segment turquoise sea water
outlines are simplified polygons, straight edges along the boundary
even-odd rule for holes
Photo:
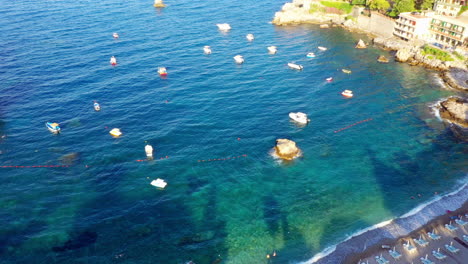
[[[456,92],[442,88],[433,72],[399,63],[380,64],[375,61],[378,55],[392,55],[379,49],[355,50],[354,45],[359,38],[370,39],[335,28],[324,30],[314,25],[276,27],[268,23],[283,1],[166,1],[169,7],[159,10],[152,7],[152,1],[0,1],[0,77],[0,163],[0,263],[184,263],[190,260],[198,263],[294,263],[305,260],[356,231],[400,215],[438,194],[448,193],[466,180],[466,146],[458,142],[431,113],[430,105]],[[269,155],[277,137],[295,140],[304,153],[302,158],[289,163],[281,163]],[[290,111],[302,111],[309,115],[312,123],[300,128],[287,118]],[[155,160],[142,163],[146,141],[155,147]],[[49,133],[44,124],[48,121],[59,122],[63,128],[60,136]],[[164,190],[155,189],[149,182],[161,177],[169,183]],[[34,166],[38,165],[66,165],[60,168],[7,168],[3,166]],[[215,23],[230,23],[233,29],[227,33],[218,32]],[[285,66],[289,61],[304,65],[304,71],[294,71]],[[110,137],[108,130],[119,127],[124,135],[117,139]],[[157,66],[167,66],[168,78],[160,78],[156,72]],[[236,65],[231,57],[239,54],[245,57],[244,65]],[[355,95],[351,100],[339,95],[345,89],[352,89]],[[278,47],[277,55],[269,55],[266,48],[272,44]],[[213,52],[209,57],[203,54],[203,45],[211,45]],[[100,113],[93,110],[93,99],[102,104]],[[109,66],[110,56],[117,56],[117,67]],[[340,129],[365,119],[372,119],[336,133]],[[244,38],[248,32],[257,38],[251,43]],[[342,67],[352,70],[350,76],[341,72]],[[307,52],[316,52],[316,58],[306,58]],[[112,32],[119,32],[120,39],[112,39]],[[326,52],[318,51],[317,46],[329,47]],[[278,255],[268,260],[265,256],[274,252]],[[333,83],[326,83],[326,77],[334,77]]]

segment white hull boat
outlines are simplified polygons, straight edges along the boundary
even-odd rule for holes
[[[224,31],[228,31],[232,28],[231,27],[229,24],[225,23],[222,23],[220,24],[216,24],[219,30]]]
[[[203,51],[204,49],[204,54],[211,54],[212,52],[211,47],[209,46],[204,46]]]
[[[304,66],[293,63],[288,63],[288,67],[290,67],[292,69],[299,70],[303,70],[303,67]]]
[[[277,47],[275,46],[270,46],[267,48],[270,54],[276,54],[277,52]]]
[[[94,102],[93,106],[95,111],[100,111],[101,110],[100,106],[98,102]]]
[[[58,123],[46,122],[46,126],[50,132],[55,133],[53,134],[57,134],[61,132],[61,129]]]
[[[158,178],[158,179],[152,181],[151,184],[152,185],[159,188],[165,188],[167,184],[167,182],[166,182],[162,179]]]
[[[326,51],[328,49],[325,47],[319,46],[318,49],[322,51]]]
[[[114,137],[120,137],[122,134],[123,133],[119,130],[121,129],[116,128],[112,129],[109,133]]]
[[[233,57],[236,63],[238,64],[242,64],[244,61],[244,60],[243,56],[239,55],[237,55]]]
[[[311,52],[306,55],[308,58],[312,58],[316,56],[315,55],[313,52]]]
[[[350,90],[344,90],[341,94],[345,97],[349,98],[353,97],[353,92]]]
[[[148,144],[148,145],[145,146],[145,151],[146,155],[148,158],[152,158],[153,156],[153,148],[152,146]]]
[[[247,34],[246,37],[248,41],[253,41],[254,39],[254,35],[252,34]]]
[[[291,112],[290,114],[289,112],[289,117],[293,120],[299,123],[303,124],[307,124],[310,120],[311,119],[308,119],[306,114],[301,112],[296,112],[298,113]]]
[[[110,59],[110,64],[114,66],[117,65],[117,61],[115,57],[113,55]]]

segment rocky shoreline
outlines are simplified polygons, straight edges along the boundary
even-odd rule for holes
[[[391,50],[396,51],[395,56],[395,60],[399,62],[405,62],[411,65],[417,65],[436,70],[441,72],[441,76],[448,86],[459,90],[468,91],[468,71],[466,63],[462,61],[442,61],[434,58],[430,55],[424,55],[421,48],[423,43],[406,42],[395,37],[386,37],[378,36],[361,28],[351,19],[346,20],[346,15],[331,14],[320,12],[310,13],[309,9],[312,2],[311,0],[294,0],[290,3],[284,4],[281,11],[275,13],[272,23],[279,26],[303,24],[326,24],[330,23],[334,26],[340,26],[352,32],[361,32],[367,34],[372,38],[375,45],[381,47],[386,50]]]

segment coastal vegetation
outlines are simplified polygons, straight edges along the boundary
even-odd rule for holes
[[[350,4],[346,2],[325,1],[324,1],[319,2],[325,7],[334,8],[341,11],[346,14],[349,14],[352,10],[353,6]],[[386,0],[382,0],[384,1]]]
[[[433,47],[426,45],[422,48],[421,53],[424,55],[434,56],[437,59],[441,61],[454,61],[454,60],[449,53]]]

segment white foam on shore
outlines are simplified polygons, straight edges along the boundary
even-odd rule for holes
[[[383,227],[391,223],[397,219],[401,219],[409,217],[415,215],[428,206],[434,204],[439,201],[445,197],[451,196],[457,194],[468,186],[467,179],[468,181],[468,173],[465,177],[456,182],[458,187],[459,183],[461,186],[455,190],[445,195],[437,196],[430,200],[426,202],[419,205],[410,211],[399,217],[390,219],[371,226],[357,231],[351,235],[346,237],[344,240],[336,244],[327,247],[322,251],[316,254],[310,259],[304,262],[300,262],[297,264],[311,264],[315,263],[321,259],[333,253],[336,249],[338,245],[344,243],[349,240],[366,232]],[[362,250],[364,251],[366,249],[366,245]],[[459,208],[451,208],[455,210]],[[446,212],[444,212],[439,215],[442,215]]]

